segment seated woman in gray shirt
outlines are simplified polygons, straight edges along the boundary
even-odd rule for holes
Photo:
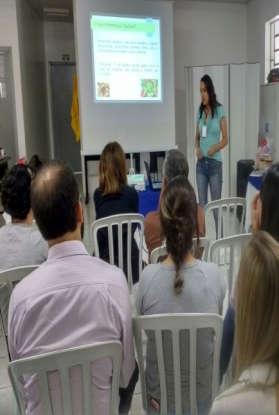
[[[33,215],[31,209],[31,200],[30,196],[31,186],[31,176],[28,168],[24,165],[14,165],[3,180],[2,185],[2,204],[5,212],[11,216],[11,223],[0,227],[0,271],[18,266],[29,265],[34,265],[41,264],[47,257],[48,247],[36,225],[33,222]]]
[[[0,228],[0,272],[12,268],[27,265],[38,265],[46,260],[48,252],[48,246],[37,227],[33,222],[33,215],[31,209],[31,175],[27,167],[23,165],[15,165],[8,173],[6,177],[3,179],[1,192],[2,204],[5,212],[11,216],[11,223],[5,225]],[[0,285],[0,306],[2,314],[7,317],[9,300],[9,291],[5,285]]]
[[[214,313],[221,314],[223,301],[226,289],[225,279],[221,276],[216,265],[195,259],[191,253],[193,236],[196,232],[197,222],[197,204],[194,190],[185,177],[179,176],[169,182],[161,197],[160,210],[160,218],[163,231],[166,241],[168,256],[162,263],[146,266],[140,279],[137,297],[137,309],[139,314],[146,315],[168,313]],[[198,332],[197,349],[197,394],[199,414],[208,414],[211,403],[211,371],[213,348],[213,338],[211,330],[205,329]],[[151,334],[148,335],[147,348],[146,374],[147,390],[149,406],[149,414],[155,414],[160,412],[160,387],[154,338]],[[182,354],[182,378],[183,414],[189,414],[189,349],[188,338],[184,332],[185,336],[180,339],[186,344]],[[170,340],[165,334],[164,339],[165,360],[167,377],[167,389],[169,413],[174,413],[174,386],[172,356]]]

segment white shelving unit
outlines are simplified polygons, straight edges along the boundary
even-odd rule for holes
[[[260,131],[267,132],[268,136],[273,139],[274,149],[275,150],[274,159],[275,161],[279,161],[279,83],[273,83],[269,84],[261,85],[260,111]]]

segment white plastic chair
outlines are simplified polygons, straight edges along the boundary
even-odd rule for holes
[[[2,213],[0,213],[0,227],[4,226],[6,223],[5,219]]]
[[[241,234],[214,241],[210,247],[209,254],[209,261],[216,264],[225,271],[227,278],[229,297],[231,297],[232,292],[234,288],[235,282],[236,277],[238,273],[242,251],[245,245],[250,239],[252,235],[250,234]]]
[[[8,269],[0,272],[0,313],[2,329],[7,338],[8,333],[7,331],[8,315],[8,309],[10,296],[15,285],[32,272],[39,266],[37,265],[30,265],[26,266],[22,266]]]
[[[246,208],[246,198],[233,197],[231,198],[222,199],[209,202],[205,207],[205,216],[206,236],[209,240],[213,240],[222,238],[234,235],[239,234],[245,233],[244,224],[245,224]]]
[[[94,221],[91,227],[91,232],[93,239],[94,256],[100,257],[98,242],[98,232],[102,229],[106,229],[108,233],[108,240],[109,260],[110,264],[116,265],[115,264],[114,239],[112,235],[117,234],[118,256],[118,266],[124,271],[124,250],[127,250],[127,273],[128,285],[131,293],[133,287],[132,266],[132,241],[134,236],[133,233],[133,225],[137,227],[139,234],[138,248],[139,250],[139,262],[138,264],[140,277],[142,270],[142,252],[143,246],[144,224],[144,217],[139,214],[120,214],[107,217]],[[124,224],[127,228],[127,246],[124,246],[123,239],[123,228]]]
[[[62,350],[17,360],[9,363],[8,370],[11,381],[16,398],[20,415],[25,415],[24,397],[23,392],[23,376],[27,376],[35,375],[38,383],[39,398],[43,415],[53,415],[51,397],[49,389],[48,374],[52,372],[57,371],[60,378],[62,401],[63,399],[63,415],[69,415],[73,413],[71,394],[70,368],[76,366],[80,367],[82,375],[82,394],[84,415],[98,415],[94,403],[95,396],[92,387],[92,373],[91,364],[97,360],[106,358],[110,358],[112,362],[112,380],[110,406],[110,415],[118,415],[119,395],[119,382],[122,359],[122,348],[120,343],[115,341],[105,342]]]
[[[145,381],[145,359],[143,351],[143,331],[154,332],[158,367],[161,396],[160,407],[160,414],[166,415],[168,410],[166,373],[164,355],[164,342],[162,338],[163,331],[169,331],[172,335],[172,352],[173,358],[174,390],[175,414],[182,415],[182,400],[183,400],[181,388],[181,354],[182,346],[185,351],[185,343],[181,344],[180,339],[180,333],[185,330],[189,332],[189,385],[190,407],[190,415],[198,415],[197,402],[197,331],[200,329],[213,329],[214,333],[213,337],[214,343],[211,390],[211,396],[212,402],[218,392],[219,386],[219,364],[223,321],[222,317],[216,314],[162,314],[160,315],[137,316],[133,319],[135,340],[139,366],[143,406],[144,410],[147,411],[148,407],[146,382]]]
[[[193,239],[193,248],[192,250],[194,254],[200,249],[202,249],[202,259],[206,261],[207,261],[209,249],[209,241],[206,237],[202,237],[198,239],[196,238]],[[154,264],[158,263],[159,259],[167,255],[166,245],[164,243],[163,245],[153,250],[150,255],[150,264]]]

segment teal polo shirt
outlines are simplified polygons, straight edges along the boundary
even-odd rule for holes
[[[225,113],[223,105],[216,106],[213,119],[211,116],[206,120],[205,112],[202,113],[202,117],[200,117],[200,111],[198,111],[197,118],[197,122],[200,134],[200,148],[204,156],[206,157],[212,158],[218,161],[222,161],[221,156],[221,152],[219,151],[210,157],[208,155],[208,150],[214,145],[220,143],[221,127],[221,120],[225,117]],[[202,138],[202,131],[203,125],[207,125],[207,134],[206,138]]]

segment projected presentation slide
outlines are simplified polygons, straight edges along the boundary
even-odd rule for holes
[[[95,101],[162,101],[161,56],[161,43],[160,20],[152,18],[139,18],[91,15],[91,30],[92,34],[94,83],[95,87]]]

